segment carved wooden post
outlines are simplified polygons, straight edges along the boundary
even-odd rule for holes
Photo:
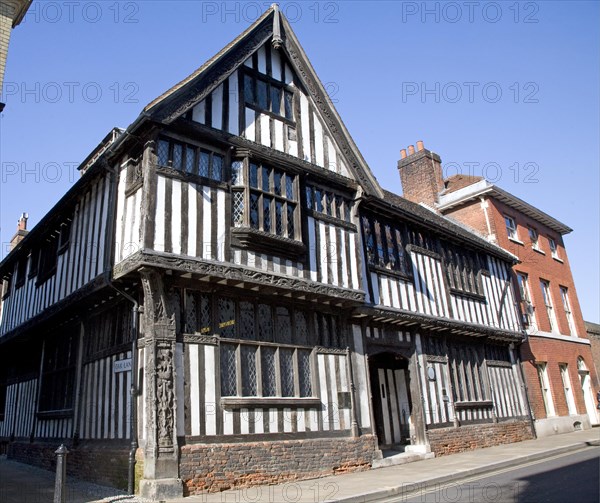
[[[144,268],[141,272],[144,297],[145,378],[146,382],[146,396],[144,405],[146,412],[146,440],[144,462],[144,477],[140,482],[140,492],[143,497],[157,500],[181,497],[183,493],[182,482],[179,478],[179,455],[177,442],[176,421],[177,400],[176,391],[175,347],[176,341],[175,307],[167,295],[160,272]]]
[[[423,394],[418,356],[421,353],[420,338],[419,334],[414,334],[415,342],[413,346],[414,350],[410,358],[409,363],[410,389],[414,418],[415,418],[414,425],[416,440],[415,445],[429,446],[426,434],[425,420],[425,416],[423,408]]]

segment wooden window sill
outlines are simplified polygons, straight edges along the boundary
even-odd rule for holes
[[[62,410],[43,411],[37,412],[37,419],[58,419],[69,418],[73,417],[74,413],[74,409],[66,409]]]
[[[509,236],[508,238],[509,240],[522,246],[524,246],[524,242],[516,238],[513,238]]]
[[[248,248],[261,253],[278,255],[295,260],[301,259],[306,253],[307,249],[303,243],[295,240],[275,235],[262,231],[248,227],[231,228],[232,238],[232,244],[242,248]]]

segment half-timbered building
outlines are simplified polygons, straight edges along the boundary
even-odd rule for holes
[[[379,463],[384,448],[425,456],[530,437],[528,410],[514,346],[522,337],[509,275],[514,256],[435,212],[381,189],[339,117],[286,19],[273,6],[251,27],[189,77],[149,104],[127,130],[114,129],[80,166],[82,177],[0,264],[5,285],[0,327],[0,438],[11,457],[48,465],[59,442],[69,445],[72,472],[121,486],[132,482],[135,459],[141,494],[155,498],[364,469]]]

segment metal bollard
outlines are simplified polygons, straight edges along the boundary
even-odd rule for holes
[[[56,474],[54,494],[54,498],[53,503],[66,503],[66,456],[69,452],[65,445],[61,444],[59,448],[54,452],[57,456]]]

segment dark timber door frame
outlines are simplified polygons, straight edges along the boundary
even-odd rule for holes
[[[410,419],[413,408],[411,399],[409,367],[409,360],[398,353],[391,351],[386,351],[369,356],[369,375],[370,379],[375,432],[377,433],[380,448],[389,448],[410,443]]]

